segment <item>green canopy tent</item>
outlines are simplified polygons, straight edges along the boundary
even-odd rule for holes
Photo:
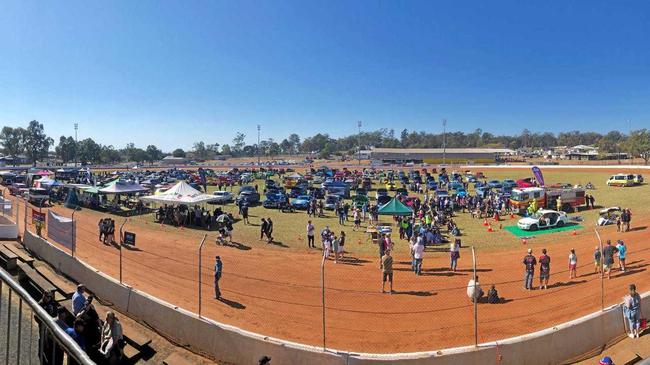
[[[395,198],[393,198],[387,203],[380,207],[377,214],[383,215],[402,216],[410,215],[413,213],[412,209],[405,205]]]

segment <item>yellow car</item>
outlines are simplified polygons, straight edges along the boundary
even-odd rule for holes
[[[630,174],[618,174],[616,175],[612,175],[606,183],[609,186],[617,186],[619,187],[632,186],[635,184],[634,180],[634,176]]]
[[[390,181],[385,184],[385,186],[386,190],[390,191],[394,191],[396,187],[395,183],[391,181]]]

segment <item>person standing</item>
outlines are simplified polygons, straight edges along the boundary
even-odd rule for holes
[[[603,249],[603,254],[604,272],[607,272],[608,279],[611,279],[611,272],[612,266],[614,263],[614,255],[615,255],[617,251],[616,247],[612,246],[610,240],[607,240],[607,244],[606,245]]]
[[[382,234],[382,236],[378,241],[379,254],[380,260],[380,270],[383,266],[383,258],[385,254],[385,238]]]
[[[595,247],[594,258],[594,264],[595,268],[594,269],[594,273],[599,273],[601,270],[601,264],[602,254],[598,246]]]
[[[334,254],[334,258],[335,264],[338,263],[339,254],[340,246],[340,241],[334,234],[332,237],[332,250]]]
[[[386,250],[381,260],[382,262],[382,293],[385,293],[385,284],[388,279],[390,286],[390,294],[394,293],[393,288],[393,269],[392,267],[393,263],[393,259],[390,254],[390,250]]]
[[[306,231],[307,229],[307,234],[308,248],[315,248],[314,237],[315,230],[315,226],[313,225],[311,220],[309,220],[307,224]]]
[[[272,235],[274,227],[273,228],[273,223],[270,217],[268,218],[267,219],[267,224],[266,235],[268,239],[267,244],[268,244],[272,243],[273,239],[273,237]]]
[[[618,239],[617,243],[616,248],[618,252],[619,263],[619,267],[622,272],[625,272],[625,267],[626,253],[627,249],[623,241]]]
[[[424,246],[423,241],[421,235],[416,242],[413,249],[413,254],[415,262],[415,274],[419,276],[420,275],[421,275],[423,256],[424,250]]]
[[[268,225],[268,224],[265,218],[261,218],[262,224],[261,222],[260,231],[260,240],[262,240],[267,231]]]
[[[539,290],[547,289],[548,283],[550,276],[550,266],[551,258],[547,254],[547,250],[542,248],[542,254],[539,258],[540,270],[540,285]]]
[[[75,292],[72,297],[72,313],[75,317],[81,312],[84,307],[86,302],[86,298],[84,295],[85,287],[83,284],[79,284],[76,291]]]
[[[241,216],[242,214],[244,224],[246,225],[250,224],[249,221],[249,208],[247,203],[244,203],[240,209],[241,211]]]
[[[461,240],[456,238],[454,242],[450,244],[450,268],[452,272],[455,272],[457,267],[457,262],[460,257],[460,252]]]
[[[222,275],[223,264],[220,258],[220,256],[215,256],[214,275],[214,286],[215,294],[214,298],[216,299],[220,299],[221,297],[221,293],[219,283],[220,280]]]
[[[639,333],[641,313],[641,299],[640,295],[636,292],[636,288],[635,284],[629,284],[629,293],[624,299],[624,312],[629,324],[629,332],[628,336],[631,338],[639,338]]]
[[[342,259],[344,258],[345,248],[344,249],[346,239],[346,235],[344,231],[342,231],[340,232],[339,241],[339,250],[340,258]]]
[[[533,282],[535,267],[537,263],[536,258],[532,254],[532,249],[528,249],[527,254],[523,259],[523,263],[525,266],[525,275],[524,288],[527,290],[533,290]]]
[[[575,254],[575,249],[572,248],[570,251],[569,258],[568,257],[569,265],[569,279],[577,278],[577,260],[578,260],[576,252]]]

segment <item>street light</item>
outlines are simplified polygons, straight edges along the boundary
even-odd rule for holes
[[[446,119],[443,119],[442,124],[443,122],[443,165],[446,165],[446,126],[447,122]]]
[[[260,133],[261,127],[258,123],[257,127],[258,137],[257,142],[257,146],[256,150],[257,154],[257,158],[258,166],[260,165]]]
[[[75,137],[75,143],[74,158],[75,156],[74,162],[74,166],[77,167],[77,156],[78,144],[77,135],[78,127],[78,123],[74,123]]]
[[[358,163],[360,166],[361,162],[361,130],[362,122],[360,119],[357,123],[358,129]]]

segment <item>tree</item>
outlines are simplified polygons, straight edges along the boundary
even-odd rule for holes
[[[163,155],[162,151],[159,149],[154,145],[148,145],[146,149],[146,161],[147,161],[151,164],[161,159]]]
[[[282,153],[288,154],[292,154],[292,153],[294,149],[292,143],[287,139],[283,139],[280,144],[280,147],[282,151]]]
[[[241,133],[242,132],[237,132],[236,136],[233,139],[233,145],[232,149],[235,154],[241,153],[242,152],[245,145],[245,134]]]
[[[23,136],[25,152],[30,162],[35,166],[36,162],[39,158],[46,158],[49,150],[50,145],[54,143],[53,139],[45,135],[43,124],[33,119],[29,124]]]
[[[186,154],[184,150],[180,148],[176,148],[172,153],[172,156],[175,157],[182,157],[182,158],[186,157]]]
[[[220,144],[218,143],[213,143],[215,144],[210,144],[206,145],[206,149],[214,155],[218,155],[219,153],[219,148]]]
[[[222,156],[223,155],[232,155],[232,152],[230,146],[228,144],[224,144],[221,149]]]
[[[300,138],[297,134],[293,133],[291,134],[290,134],[288,138],[288,142],[290,143],[290,149],[289,154],[293,154],[297,153],[300,149]]]
[[[650,158],[650,131],[646,129],[642,129],[640,130],[632,131],[629,136],[626,143],[626,148],[629,153],[634,157],[641,157],[644,161],[645,165],[647,165]]]
[[[111,145],[107,145],[109,146],[101,146],[101,150],[100,154],[101,160],[102,162],[110,164],[121,161],[121,154]]]
[[[200,141],[201,142],[195,142],[193,146],[193,153],[195,158],[199,160],[205,160],[208,158],[209,152],[204,142]]]
[[[83,164],[88,163],[96,164],[102,162],[102,147],[91,138],[87,138],[79,142],[78,147],[78,153],[79,161]]]
[[[59,142],[55,149],[56,156],[65,164],[71,161],[75,160],[77,153],[77,144],[74,139],[70,136],[68,137],[62,136],[59,138]]]
[[[22,127],[14,128],[5,126],[0,133],[0,145],[2,145],[3,151],[6,156],[11,156],[14,160],[14,167],[16,164],[16,157],[24,152],[24,135],[26,132]]]

